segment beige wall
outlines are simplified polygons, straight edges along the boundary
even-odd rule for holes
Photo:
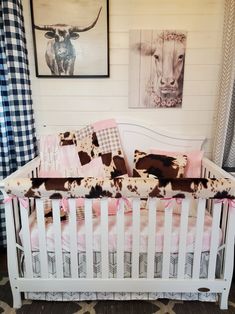
[[[221,54],[224,0],[114,0],[110,0],[110,78],[102,79],[56,79],[36,78],[35,73],[30,14],[29,0],[23,0],[26,34],[27,38],[36,125],[38,135],[62,130],[73,129],[99,119],[110,118],[130,118],[143,121],[147,124],[180,134],[205,135],[208,139],[206,150],[207,154],[210,155],[216,104]],[[173,29],[184,30],[188,32],[187,42],[184,93],[182,109],[128,109],[128,57],[129,29]]]

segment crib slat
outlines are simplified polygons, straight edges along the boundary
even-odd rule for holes
[[[233,271],[233,265],[232,261],[234,257],[234,230],[235,212],[232,204],[231,203],[228,207],[228,214],[227,227],[225,244],[224,257],[224,261],[223,270],[222,275],[223,273],[223,278],[228,281],[232,279],[231,275]]]
[[[189,209],[190,203],[190,199],[183,199],[182,202],[180,226],[179,244],[178,267],[178,272],[177,276],[179,279],[183,279],[185,274],[185,265],[186,251],[187,239],[188,219]]]
[[[199,278],[200,268],[201,257],[202,245],[203,236],[204,228],[205,207],[206,203],[206,199],[199,199],[198,202],[197,216],[196,229],[196,235],[194,249],[193,271],[193,279],[197,279]]]
[[[108,246],[108,199],[103,198],[102,200],[101,198],[101,250],[102,270],[102,278],[106,279],[107,278],[109,277],[109,265]]]
[[[133,199],[132,206],[133,213],[132,218],[133,219],[132,222],[132,278],[138,278],[139,276],[139,257],[140,233],[140,199]]]
[[[15,238],[17,243],[21,243],[20,236],[21,224],[20,213],[20,209],[19,204],[17,198],[14,198],[11,203],[10,205],[12,206],[12,212],[14,216],[14,223],[16,224],[13,224],[14,232],[14,240]],[[21,257],[21,253],[18,249],[17,252],[18,259],[22,258]],[[6,216],[6,211],[5,214],[5,219],[7,219]],[[9,254],[12,254],[12,250],[10,251],[11,253]],[[31,212],[27,213],[30,214],[30,213]]]
[[[224,203],[222,206],[223,209],[222,214],[223,212],[222,217],[222,222],[221,226],[222,232],[222,243],[226,242],[225,241],[226,233],[227,222],[228,216],[228,204]]]
[[[93,278],[93,238],[92,233],[93,229],[92,212],[92,199],[85,199],[85,224],[86,244],[86,272],[87,270],[86,278]]]
[[[206,169],[202,164],[201,172],[201,176],[202,178],[206,178]]]
[[[20,213],[22,225],[22,234],[24,251],[25,261],[25,277],[27,278],[31,278],[33,277],[32,260],[31,246],[30,235],[29,223],[28,214],[28,210],[23,206],[21,202],[20,203]]]
[[[70,243],[70,249],[71,269],[71,277],[73,278],[77,278],[78,276],[78,257],[77,238],[77,226],[76,207],[76,199],[70,199],[68,200],[69,206],[69,223]]]
[[[208,279],[213,279],[215,278],[216,258],[219,242],[219,238],[220,228],[219,228],[221,212],[221,203],[216,203],[214,199],[213,213],[212,230],[211,237],[210,252],[210,256],[208,270]]]
[[[123,278],[124,276],[124,201],[121,199],[120,198],[116,217],[117,219],[117,264],[117,278]]]
[[[164,228],[164,236],[163,255],[162,275],[162,278],[166,279],[169,278],[170,262],[170,255],[171,241],[172,221],[172,216],[173,204],[171,204],[165,209]]]
[[[44,209],[43,200],[41,199],[36,199],[36,207],[37,221],[38,229],[39,243],[40,257],[41,277],[43,278],[47,278],[48,276],[48,259],[47,255],[46,238],[46,233],[44,215]]]
[[[155,251],[155,247],[156,227],[156,198],[150,198],[148,202],[148,240],[147,259],[147,278],[154,278],[154,269]]]
[[[11,201],[13,201],[13,206],[15,221],[15,228],[17,241],[19,241],[19,232],[21,228],[20,225],[20,220],[18,202],[16,198],[15,198]]]
[[[56,277],[59,278],[63,278],[63,266],[62,249],[62,245],[61,240],[62,242],[61,231],[60,211],[60,201],[58,200],[52,200],[53,218],[54,239],[55,247],[56,268]]]

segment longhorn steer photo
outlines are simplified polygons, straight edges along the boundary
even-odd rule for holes
[[[49,39],[47,45],[45,56],[46,62],[50,70],[52,75],[60,76],[63,75],[74,75],[74,67],[76,56],[76,52],[71,40],[75,40],[79,37],[79,33],[87,31],[93,28],[96,24],[99,18],[102,7],[101,7],[95,20],[89,25],[84,27],[67,25],[65,24],[43,25],[34,25],[35,29],[43,31],[46,31],[45,37]]]

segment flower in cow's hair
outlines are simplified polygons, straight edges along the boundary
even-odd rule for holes
[[[166,41],[175,40],[180,42],[183,43],[186,41],[186,37],[185,33],[174,31],[170,31],[166,30],[166,31],[161,32],[159,36],[158,35],[158,40]]]

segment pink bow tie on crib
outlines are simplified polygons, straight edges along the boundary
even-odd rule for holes
[[[29,207],[28,200],[27,198],[19,198],[19,201],[22,206],[26,209]],[[4,204],[9,202],[12,201],[12,200],[18,198],[15,196],[10,196],[12,197],[5,198],[2,203],[4,203]]]
[[[217,204],[222,203],[222,204],[230,206],[229,207],[229,209],[233,211],[234,214],[235,210],[235,201],[234,199],[222,198],[224,199],[219,199],[215,200],[216,205]]]
[[[130,208],[131,208],[131,204],[129,200],[125,197],[120,197],[122,198],[118,198],[116,201],[116,206],[118,211],[120,208],[121,201],[123,201],[125,205],[126,205]]]
[[[182,203],[182,199],[180,198],[162,198],[160,199],[165,201],[165,207],[164,205],[165,209],[166,209],[172,206],[175,201],[177,203],[175,204],[181,205]]]

